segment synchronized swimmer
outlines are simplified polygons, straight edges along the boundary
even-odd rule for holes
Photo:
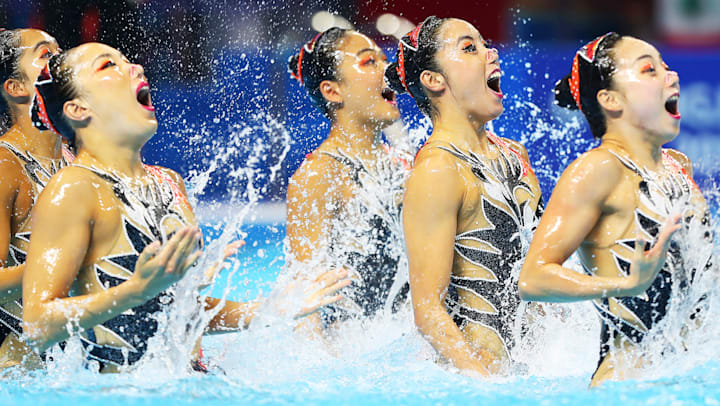
[[[692,179],[692,164],[682,152],[661,148],[679,134],[679,79],[652,45],[635,38],[609,32],[577,51],[570,73],[558,82],[554,95],[559,106],[581,110],[600,146],[582,155],[563,172],[546,207],[525,146],[487,131],[486,124],[503,113],[500,58],[474,26],[464,20],[430,16],[400,40],[393,64],[373,40],[357,31],[333,28],[318,34],[289,59],[289,71],[330,124],[329,136],[305,160],[289,182],[287,196],[288,269],[296,275],[273,305],[291,310],[301,330],[326,337],[327,328],[350,319],[364,320],[410,308],[417,328],[445,362],[476,377],[505,373],[515,364],[513,349],[525,338],[514,327],[524,321],[522,301],[557,302],[592,300],[602,320],[599,364],[590,384],[637,377],[634,372],[648,363],[636,348],[671,311],[674,286],[687,290],[710,265],[713,240],[706,201]],[[41,368],[47,349],[78,336],[86,358],[105,372],[122,372],[142,359],[160,324],[155,316],[176,299],[176,286],[202,255],[202,237],[181,177],[171,169],[143,164],[140,149],[157,132],[157,119],[144,69],[105,44],[89,43],[61,52],[54,38],[39,30],[1,30],[0,39],[1,92],[10,120],[0,143],[0,367]],[[400,118],[395,95],[408,93],[432,123],[432,133],[415,157],[381,142],[381,133]],[[247,328],[261,304],[197,298],[197,307],[215,312],[204,333],[220,333]],[[689,265],[672,237],[703,229],[697,245],[704,260]],[[198,338],[188,368],[206,373]],[[577,251],[585,274],[562,266]],[[697,302],[686,322],[703,323],[702,302]],[[209,281],[222,265],[217,262],[201,274]],[[389,242],[404,240],[406,252],[393,251]],[[241,242],[226,247],[225,258],[238,252]]]
[[[460,19],[440,19],[433,16],[428,18],[399,42],[396,62],[386,71],[390,85],[398,92],[406,91],[413,97],[421,111],[432,119],[433,132],[418,154],[405,192],[403,220],[409,260],[412,301],[416,326],[443,358],[458,368],[483,375],[504,371],[511,360],[511,352],[514,342],[512,327],[520,302],[515,283],[511,283],[513,269],[523,256],[521,239],[512,237],[533,228],[542,209],[540,186],[530,167],[525,147],[516,142],[496,136],[485,129],[485,125],[503,112],[499,57],[497,50],[488,47],[475,27]]]
[[[386,310],[395,311],[407,300],[409,287],[403,279],[396,277],[403,252],[389,242],[403,239],[400,224],[400,206],[405,178],[410,166],[411,156],[392,149],[381,141],[381,131],[401,118],[394,94],[384,83],[384,73],[388,59],[374,41],[359,32],[335,27],[319,34],[289,60],[291,75],[306,89],[311,100],[331,123],[329,136],[316,150],[309,154],[289,182],[287,197],[287,233],[290,250],[290,267],[301,265],[306,271],[315,267],[330,268],[345,268],[352,273],[353,284],[342,293],[346,298],[308,318],[314,332],[324,332],[326,327],[350,318],[371,317]]]

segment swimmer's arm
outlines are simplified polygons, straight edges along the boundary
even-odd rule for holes
[[[580,245],[595,226],[602,213],[604,203],[620,180],[622,173],[616,162],[609,153],[596,150],[584,155],[568,167],[559,180],[537,228],[519,277],[519,290],[521,299],[531,301],[566,302],[624,295],[627,278],[589,276],[561,266]]]
[[[338,180],[332,166],[321,164],[321,157],[316,157],[314,162],[305,162],[292,177],[288,185],[287,198],[287,214],[286,235],[288,239],[290,252],[290,266],[301,266],[312,263],[322,249],[331,227],[331,221],[334,215],[333,207],[338,199],[337,187],[332,187],[331,182]],[[317,337],[324,331],[323,324],[319,314],[312,314],[304,319],[297,327],[298,331],[308,336]]]
[[[241,330],[247,328],[253,319],[259,306],[260,302],[254,301],[244,303],[242,302],[225,301],[224,306],[219,311],[217,315],[211,319],[206,329],[206,333],[211,334],[219,334]],[[215,309],[222,301],[216,298],[205,298],[205,310],[208,311]]]
[[[9,253],[9,246],[12,239],[12,219],[18,188],[17,176],[21,173],[21,168],[14,158],[5,156],[3,153],[0,157],[0,300],[19,294],[21,289],[24,264],[11,267],[3,267],[6,263]]]
[[[458,369],[473,371],[487,376],[487,364],[494,360],[489,357],[480,357],[472,351],[460,330],[446,310],[444,302],[452,271],[458,212],[461,206],[464,192],[464,186],[454,167],[454,162],[437,155],[434,163],[427,159],[418,161],[408,181],[404,200],[403,219],[405,237],[408,255],[410,284],[415,324],[423,335],[443,358],[449,361]]]
[[[309,263],[323,247],[331,227],[331,222],[335,212],[335,206],[340,198],[338,188],[333,182],[340,182],[332,166],[322,164],[321,158],[315,158],[314,162],[305,162],[293,176],[288,184],[287,197],[287,220],[286,231],[292,260],[301,263]]]
[[[68,298],[68,293],[82,263],[88,247],[92,230],[91,223],[94,219],[94,203],[97,197],[87,184],[80,182],[70,185],[62,185],[51,181],[40,195],[33,212],[33,234],[28,252],[25,277],[23,283],[23,318],[25,335],[36,349],[43,351],[68,337],[68,321],[74,320],[75,328],[86,329],[98,324],[132,307],[128,300],[132,296],[124,284],[99,294]],[[125,303],[130,306],[119,306],[115,303]]]
[[[171,261],[196,260],[197,256],[174,255],[178,246],[186,249],[198,241],[196,234],[193,239],[187,230],[180,230],[161,250],[156,243],[141,253],[138,264],[144,265],[141,269],[137,266],[132,278],[118,286],[87,295],[67,297],[89,247],[92,225],[96,221],[95,208],[97,196],[90,183],[72,176],[78,168],[66,168],[53,178],[39,197],[33,212],[33,234],[30,245],[23,282],[23,326],[26,338],[36,350],[43,351],[70,336],[68,324],[75,331],[91,328],[147,301],[158,293],[148,288],[150,279],[147,275],[150,266],[164,265]]]

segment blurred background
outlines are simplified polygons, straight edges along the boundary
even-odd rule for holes
[[[716,73],[720,66],[720,0],[499,0],[495,1],[387,0],[333,1],[311,0],[0,0],[0,28],[36,27],[51,33],[65,49],[87,41],[101,41],[122,50],[130,59],[144,65],[151,83],[161,125],[158,134],[145,149],[146,160],[174,168],[185,176],[206,174],[201,201],[228,201],[238,198],[229,189],[248,186],[234,183],[237,170],[252,164],[257,173],[241,182],[255,182],[261,201],[282,202],[288,178],[306,155],[320,143],[329,129],[326,121],[310,104],[303,89],[287,75],[287,59],[317,32],[333,26],[353,27],[375,39],[393,61],[397,39],[429,15],[460,17],[471,22],[500,49],[504,71],[505,113],[491,125],[498,134],[525,142],[547,198],[561,170],[580,153],[595,145],[581,115],[556,108],[551,102],[554,82],[569,72],[571,59],[578,47],[611,30],[645,39],[658,47],[671,67],[680,73],[682,89],[681,104],[683,119],[681,135],[673,145],[682,149],[696,161],[698,180],[713,185],[717,170],[714,157],[720,149],[720,78]],[[412,134],[427,130],[411,99],[403,96],[399,99],[404,121]],[[268,149],[258,164],[252,156],[259,142]],[[278,174],[269,170],[279,164]]]

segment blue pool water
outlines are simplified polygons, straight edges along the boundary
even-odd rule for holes
[[[197,404],[210,405],[233,404],[315,404],[319,405],[414,404],[450,405],[487,404],[517,405],[526,404],[556,405],[561,404],[605,405],[616,404],[720,404],[720,363],[712,359],[686,371],[668,372],[653,380],[610,383],[599,389],[586,388],[596,359],[595,353],[572,350],[579,344],[569,335],[566,343],[554,343],[548,352],[567,349],[560,357],[547,363],[548,374],[511,377],[480,381],[451,372],[437,365],[428,355],[428,347],[415,332],[409,316],[399,320],[379,322],[366,327],[350,329],[331,354],[318,344],[305,341],[286,329],[254,328],[241,333],[205,338],[204,345],[209,364],[215,373],[210,375],[192,374],[155,365],[128,374],[105,376],[77,367],[60,366],[26,375],[16,371],[8,371],[0,384],[0,405],[120,405]],[[237,273],[228,280],[226,270],[213,288],[213,294],[220,295],[228,282],[234,287],[227,298],[238,300],[253,299],[261,290],[267,295],[282,266],[282,238],[285,229],[280,225],[244,225],[246,244],[236,259]],[[219,232],[207,226],[204,230],[209,239]]]

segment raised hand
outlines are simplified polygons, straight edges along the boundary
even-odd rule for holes
[[[343,297],[336,292],[352,283],[348,278],[349,272],[340,268],[322,273],[314,279],[310,279],[304,276],[298,276],[285,285],[280,287],[272,292],[262,305],[265,309],[265,316],[285,318],[289,317],[296,318],[301,318],[313,313],[324,306],[334,303]]]
[[[224,255],[223,260],[226,260],[231,257],[237,254],[239,250],[239,249],[245,245],[245,241],[243,240],[238,240],[232,242],[225,247]]]
[[[198,243],[201,236],[199,229],[195,227],[184,227],[176,232],[170,240],[162,246],[157,241],[147,246],[140,255],[136,263],[134,272],[128,282],[137,285],[138,293],[146,299],[153,298],[181,279],[200,256],[201,252],[198,248]]]
[[[237,254],[239,249],[245,245],[245,241],[241,240],[237,240],[239,241],[234,241],[227,245],[224,252],[223,260],[214,264],[206,269],[203,276],[203,282],[199,285],[198,289],[204,289],[210,286],[213,282],[215,278],[220,272],[226,268],[224,261],[233,256]]]
[[[662,269],[665,263],[666,255],[671,243],[673,235],[682,227],[681,222],[681,215],[676,215],[669,218],[660,231],[657,242],[653,248],[645,252],[647,242],[639,239],[636,240],[634,256],[627,280],[628,285],[623,292],[623,296],[636,296],[645,292],[655,279],[657,275]]]
[[[301,307],[295,315],[295,318],[301,318],[313,313],[323,307],[336,302],[342,298],[342,295],[336,294],[339,290],[351,284],[351,280],[347,279],[349,272],[343,269],[338,269],[325,272],[320,275],[313,281],[308,284],[306,280],[304,291],[304,300]]]

